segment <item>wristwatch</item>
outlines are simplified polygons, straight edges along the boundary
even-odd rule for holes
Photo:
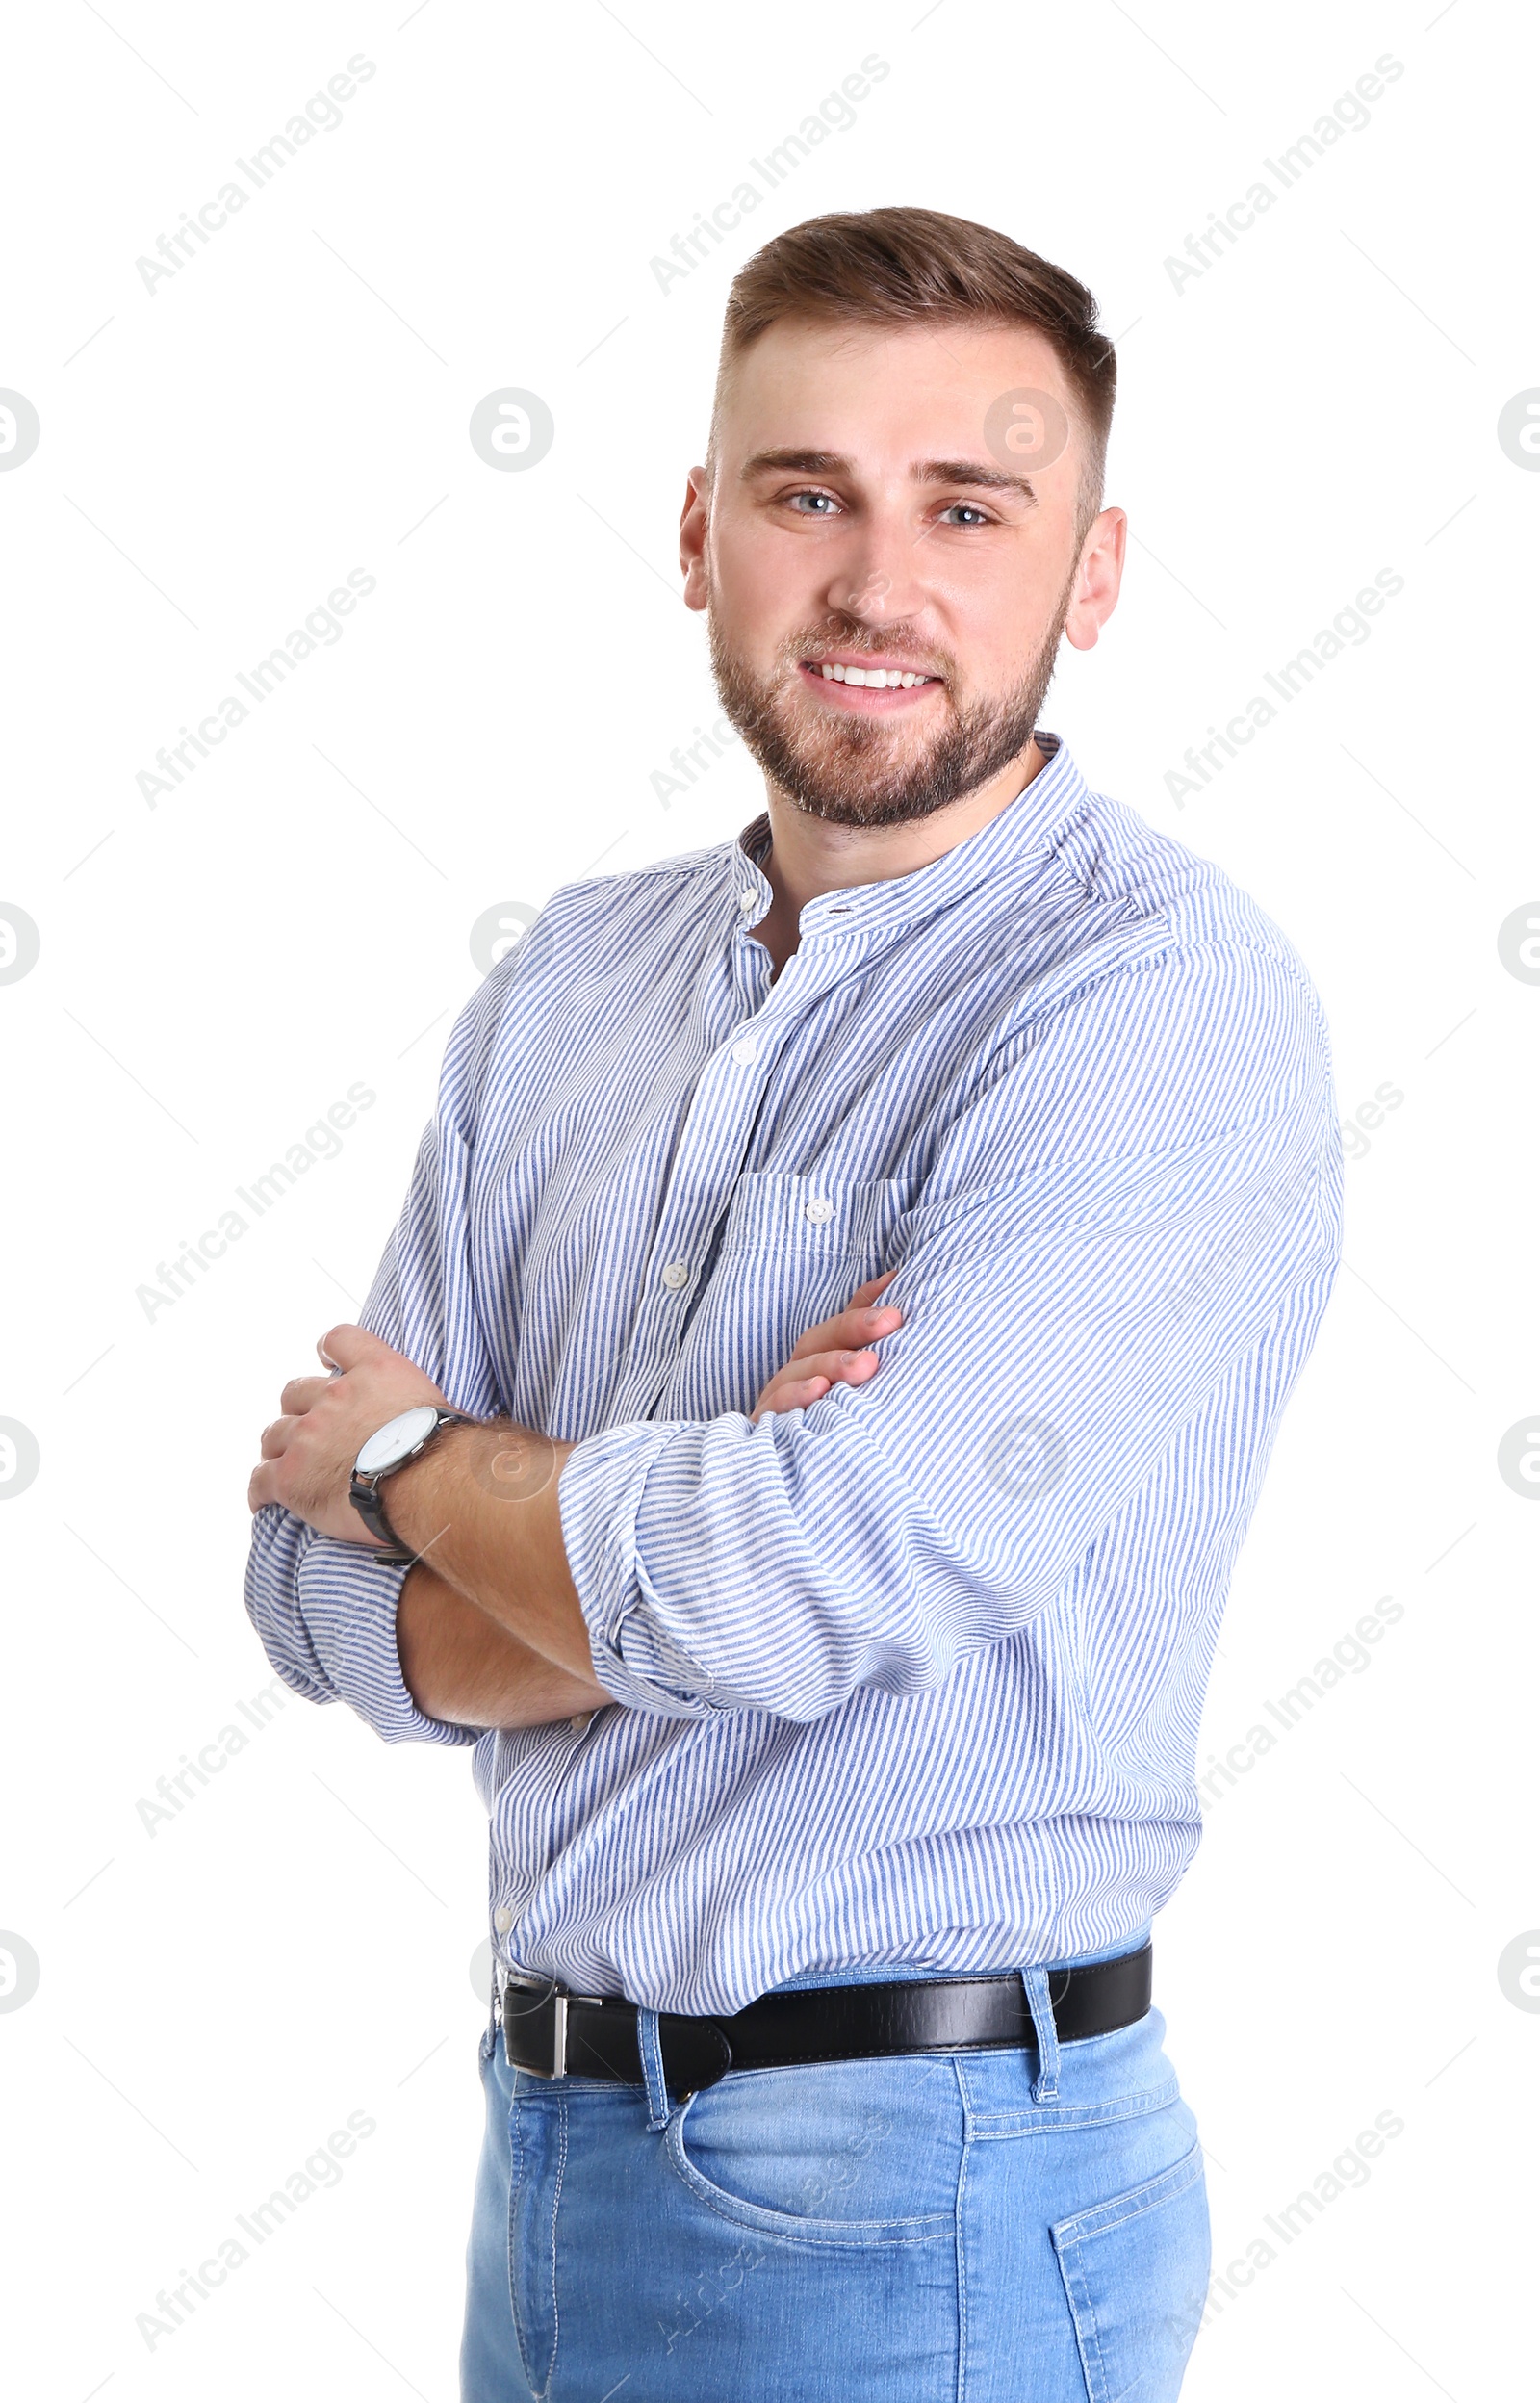
[[[357,1455],[350,1480],[349,1499],[371,1532],[391,1549],[375,1556],[398,1563],[414,1563],[420,1557],[399,1542],[386,1516],[378,1489],[385,1479],[421,1456],[445,1426],[473,1423],[467,1414],[424,1403],[393,1417],[367,1439]]]

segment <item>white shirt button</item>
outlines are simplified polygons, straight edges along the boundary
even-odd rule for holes
[[[670,1291],[678,1291],[689,1282],[691,1272],[688,1262],[680,1260],[668,1262],[661,1270],[662,1282]]]
[[[494,1925],[500,1934],[506,1934],[512,1925],[513,1914],[507,1906],[500,1906],[495,1914]]]
[[[732,1047],[731,1057],[740,1066],[751,1066],[757,1061],[758,1054],[758,1042],[752,1038],[744,1038],[735,1043]]]
[[[821,1225],[828,1222],[834,1214],[834,1203],[825,1197],[815,1197],[808,1202],[805,1206],[805,1214],[810,1222]]]
[[[746,917],[753,914],[757,904],[757,894],[752,891],[746,891],[739,895],[739,910]]]
[[[586,1730],[594,1714],[592,1713],[579,1712],[571,1717],[570,1725],[574,1732],[580,1734]]]

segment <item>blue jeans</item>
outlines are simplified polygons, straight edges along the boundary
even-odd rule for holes
[[[1058,2046],[1040,1973],[1023,1973],[1045,2041],[1040,2049],[925,2054],[732,2073],[684,2100],[666,2093],[653,2065],[646,2088],[572,2077],[552,2082],[508,2067],[500,2036],[483,2033],[479,2062],[488,2114],[468,2254],[468,2302],[461,2359],[462,2403],[1172,2403],[1204,2306],[1209,2271],[1209,2218],[1196,2126],[1164,2053],[1160,2012],[1112,2034]]]

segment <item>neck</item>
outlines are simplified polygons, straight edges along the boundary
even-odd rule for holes
[[[1034,739],[989,783],[922,818],[889,826],[864,827],[836,824],[808,814],[776,785],[767,781],[767,806],[773,841],[761,866],[776,898],[755,932],[771,954],[776,975],[798,946],[800,912],[809,902],[828,891],[898,878],[929,865],[987,826],[1026,788],[1048,761]]]

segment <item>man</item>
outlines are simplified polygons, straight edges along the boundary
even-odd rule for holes
[[[469,2256],[465,2396],[751,2402],[759,2397],[1174,2397],[1203,2304],[1209,2250],[1201,2155],[1150,2004],[1148,1930],[1197,1846],[1194,1740],[1224,1594],[1285,1402],[1312,1344],[1340,1253],[1341,1164],[1326,1028],[1309,978],[1280,932],[1225,876],[1088,786],[1039,714],[1061,636],[1089,650],[1116,603],[1127,521],[1101,500],[1115,366],[1084,287],[998,233],[901,207],[814,220],[772,241],[732,286],[706,462],[690,473],[680,543],[687,606],[706,612],[722,703],[764,771],[768,811],[734,841],[562,889],[461,1014],[407,1201],[363,1315],[320,1347],[334,1374],[293,1382],[263,1439],[247,1603],[274,1666],[304,1695],[349,1701],[386,1739],[472,1744],[492,1823],[491,1899],[500,1992],[480,2053],[488,2120]]]

